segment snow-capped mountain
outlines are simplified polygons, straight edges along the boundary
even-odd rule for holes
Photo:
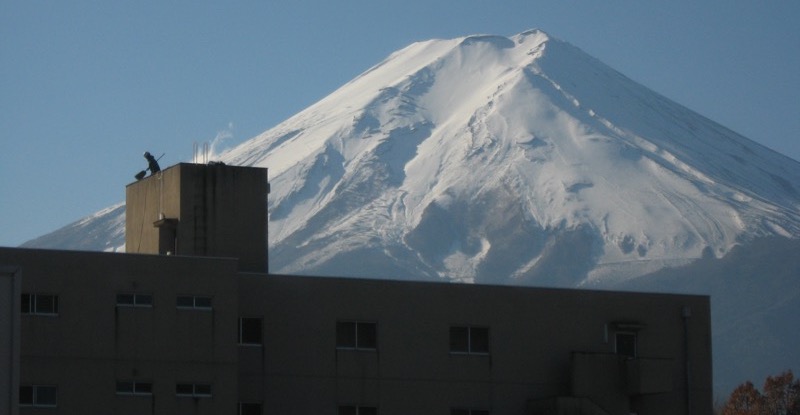
[[[768,235],[800,236],[800,225],[800,164],[749,140],[641,86],[574,47],[536,30],[510,37],[478,36],[415,43],[397,52],[301,113],[220,156],[228,164],[268,167],[271,175],[270,222],[271,270],[275,272],[446,279],[510,283],[574,285],[635,276],[710,255],[721,257],[740,241]],[[95,249],[108,249],[120,243],[114,239],[110,246],[91,246]]]
[[[226,163],[270,167],[271,175],[270,215],[271,269],[277,272],[454,279],[458,280],[567,285],[634,276],[705,255],[722,256],[743,239],[768,235],[800,236],[800,196],[792,184],[800,182],[800,165],[646,89],[570,45],[533,30],[513,37],[479,36],[416,43],[396,53],[308,109],[222,156]]]
[[[800,163],[764,147],[644,87],[570,45],[537,30],[510,37],[478,36],[415,43],[397,52],[297,115],[219,156],[224,163],[270,168],[270,272],[517,284],[625,288],[624,283],[660,270],[723,257],[737,247],[765,237],[800,238]],[[124,245],[122,208],[110,209],[31,242],[25,246],[110,250]],[[87,229],[106,229],[104,238],[76,241]]]

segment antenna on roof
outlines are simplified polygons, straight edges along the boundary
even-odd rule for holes
[[[193,142],[193,162],[197,164],[207,164],[209,158],[210,146],[208,142],[204,142],[201,144],[197,142]]]

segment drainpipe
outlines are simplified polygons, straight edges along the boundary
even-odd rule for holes
[[[684,377],[685,385],[685,411],[686,415],[691,415],[691,395],[690,388],[691,384],[690,375],[690,366],[689,339],[689,319],[691,316],[691,310],[690,306],[684,306],[682,310],[682,314],[684,330],[684,347],[685,369],[685,379]]]

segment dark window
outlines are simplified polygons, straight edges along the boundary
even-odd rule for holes
[[[21,386],[19,393],[19,405],[24,406],[29,406],[33,405],[34,401],[34,390],[33,386]]]
[[[239,405],[238,415],[261,415],[262,411],[262,406],[260,403],[244,402],[240,402]]]
[[[135,297],[135,305],[137,306],[148,307],[152,307],[153,301],[153,299],[152,295],[142,294],[136,294]]]
[[[239,318],[239,344],[244,345],[262,345],[262,318]]]
[[[634,333],[620,332],[615,334],[615,345],[616,353],[619,355],[631,357],[636,357],[636,334]]]
[[[212,395],[211,386],[210,384],[195,384],[194,387],[194,394],[197,396],[210,396]]]
[[[212,309],[212,302],[210,297],[192,296],[178,296],[176,302],[176,306],[179,308],[190,308],[197,309],[208,310]]]
[[[55,386],[36,386],[34,392],[34,405],[41,406],[53,406],[53,407],[57,405],[57,391]]]
[[[377,415],[378,413],[377,407],[364,406],[348,405],[343,405],[338,407],[337,415]]]
[[[199,384],[191,383],[177,383],[176,386],[176,395],[186,397],[211,397],[212,395],[211,385],[209,384],[197,383]]]
[[[47,407],[57,407],[57,390],[55,386],[27,385],[20,387],[19,396],[19,405],[22,406]]]
[[[480,353],[489,354],[489,329],[485,327],[470,327],[470,353]]]
[[[176,384],[176,395],[184,395],[189,396],[193,395],[194,391],[194,385],[192,384]]]
[[[336,347],[346,349],[369,350],[377,350],[377,324],[373,322],[339,321],[336,327]]]
[[[489,329],[485,327],[459,326],[452,326],[450,329],[450,353],[478,354],[489,354]]]
[[[121,394],[133,394],[134,392],[134,382],[130,381],[117,381],[116,386],[116,393]]]
[[[453,408],[455,409],[451,409],[450,414],[453,415],[489,415],[489,411],[487,410],[467,409],[457,408]]]
[[[31,312],[32,308],[31,306],[32,304],[31,294],[22,294],[21,299],[21,311],[23,314],[27,314]]]
[[[148,382],[130,381],[117,381],[116,388],[116,393],[126,395],[152,395],[153,388],[152,383]]]
[[[178,296],[176,300],[176,306],[182,308],[193,308],[194,306],[194,297],[190,296]]]
[[[455,327],[450,327],[450,351],[457,353],[469,353],[469,328],[467,327],[453,326]]]
[[[211,309],[212,307],[212,302],[211,297],[194,297],[195,303],[194,307],[196,308],[203,309]]]
[[[35,313],[40,314],[58,314],[58,297],[54,295],[37,295],[35,303]]]
[[[336,329],[336,346],[339,348],[343,348],[347,347],[354,348],[356,347],[356,322],[337,322]]]
[[[21,312],[24,314],[51,315],[58,315],[58,295],[28,294],[22,294],[21,301]]]
[[[134,299],[135,298],[134,294],[117,294],[117,299],[116,301],[118,306],[122,305],[123,306],[132,306],[135,304]]]
[[[124,294],[117,294],[117,306],[128,307],[153,307],[153,296],[149,294],[130,294],[126,293]]]
[[[146,395],[152,394],[153,390],[153,384],[148,382],[136,382],[134,385],[134,393],[139,394],[148,394]]]

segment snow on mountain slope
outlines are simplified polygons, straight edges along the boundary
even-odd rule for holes
[[[738,243],[761,236],[778,235],[796,238],[800,233],[800,194],[793,184],[800,182],[800,164],[761,146],[645,88],[570,45],[536,30],[509,37],[483,35],[415,43],[397,52],[309,108],[220,156],[225,163],[269,167],[271,176],[270,219],[271,271],[285,273],[372,276],[571,286],[625,279],[707,256],[721,257]],[[27,245],[51,246],[58,241],[47,236]],[[119,236],[107,239],[107,248],[122,245]],[[120,221],[100,214],[97,220]]]
[[[125,203],[121,202],[65,226],[55,231],[24,243],[21,247],[80,250],[88,250],[114,252],[124,252],[125,238]]]
[[[566,285],[633,276],[707,255],[721,256],[742,239],[775,234],[796,237],[800,232],[800,195],[793,186],[800,178],[799,163],[761,146],[642,87],[574,47],[536,30],[512,37],[480,36],[417,43],[397,52],[324,99],[276,127],[222,155],[227,163],[270,167],[273,192],[270,196],[272,267],[275,272],[427,278]]]

